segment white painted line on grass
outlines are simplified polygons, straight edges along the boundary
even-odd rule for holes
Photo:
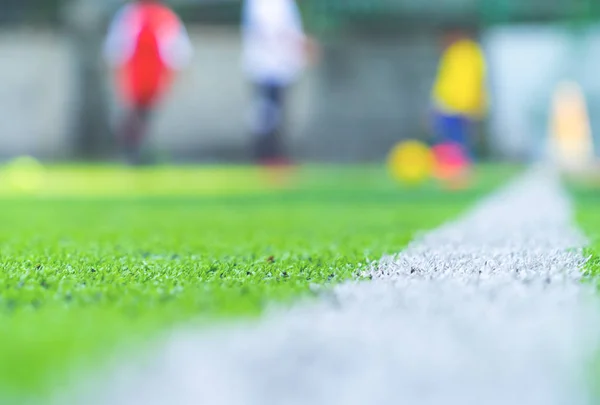
[[[123,361],[109,378],[93,381],[95,388],[83,390],[77,399],[67,403],[90,405],[159,405],[310,405],[586,405],[593,402],[586,382],[599,335],[600,318],[594,292],[579,281],[584,260],[580,249],[586,241],[573,223],[571,203],[554,174],[537,168],[501,191],[485,199],[467,215],[419,238],[397,256],[385,258],[368,272],[373,281],[342,284],[317,303],[301,303],[288,310],[267,314],[258,322],[210,331],[180,331],[158,346],[146,362]]]

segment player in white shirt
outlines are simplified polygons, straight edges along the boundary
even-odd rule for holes
[[[313,48],[312,41],[305,35],[299,11],[295,0],[245,0],[242,22],[244,70],[254,90],[252,133],[255,147],[255,158],[262,164],[278,163],[287,159],[283,144],[283,132],[285,99],[288,88],[295,83],[309,61],[310,52]]]

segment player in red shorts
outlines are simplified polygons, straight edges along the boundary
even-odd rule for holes
[[[111,23],[105,45],[105,55],[109,63],[115,70],[118,93],[125,106],[126,111],[118,131],[119,141],[130,163],[135,164],[140,163],[140,149],[147,130],[149,118],[156,105],[161,101],[170,87],[175,74],[187,64],[191,58],[192,48],[185,27],[177,15],[169,8],[157,0],[138,0],[127,4],[120,9]]]

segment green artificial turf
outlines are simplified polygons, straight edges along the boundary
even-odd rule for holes
[[[269,303],[288,301],[309,293],[311,284],[330,285],[358,275],[361,267],[387,253],[399,252],[418,230],[429,229],[460,213],[478,198],[506,180],[519,169],[511,167],[480,166],[476,184],[469,190],[448,193],[431,184],[406,189],[390,181],[382,168],[350,168],[328,167],[302,169],[297,184],[291,189],[273,189],[263,186],[248,188],[243,185],[257,184],[255,171],[236,167],[236,180],[226,192],[213,191],[205,193],[180,186],[170,190],[168,176],[159,179],[169,192],[161,193],[151,179],[162,174],[157,168],[153,175],[143,174],[143,186],[132,191],[120,184],[117,192],[110,192],[110,178],[120,178],[118,168],[64,167],[47,176],[45,193],[7,193],[0,202],[0,403],[41,395],[60,388],[68,381],[68,371],[94,369],[118,346],[127,347],[173,325],[193,320],[256,315]],[[67,176],[85,180],[86,173],[95,173],[79,196],[76,188],[46,186]],[[223,173],[216,169],[189,168],[186,179],[204,178]],[[93,194],[95,182],[101,176],[100,192]],[[234,193],[237,184],[243,192]]]
[[[600,209],[600,186],[593,183],[585,182],[569,182],[569,187],[574,199],[576,210],[577,222],[590,241],[586,250],[586,254],[589,258],[586,267],[586,275],[590,281],[597,282],[600,278]]]
[[[577,220],[578,224],[588,238],[588,246],[585,250],[585,254],[588,259],[585,269],[585,282],[592,283],[597,286],[600,294],[600,184],[596,181],[574,181],[570,179],[568,184],[575,203]],[[600,387],[597,382],[600,381],[600,350],[595,359],[590,359],[591,367],[593,370],[590,374],[591,378],[590,385],[593,388],[595,396],[595,403],[600,403]]]

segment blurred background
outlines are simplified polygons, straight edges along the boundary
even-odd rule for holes
[[[547,134],[550,102],[555,85],[563,79],[576,80],[584,90],[590,112],[592,130],[600,126],[600,62],[600,1],[591,0],[305,0],[299,2],[307,32],[316,37],[321,45],[321,61],[305,73],[291,95],[289,108],[291,152],[300,161],[360,163],[382,161],[395,143],[408,138],[427,139],[430,95],[441,53],[441,35],[448,26],[460,26],[476,31],[487,59],[491,112],[482,124],[477,146],[480,156],[497,160],[523,161],[537,155]],[[112,128],[119,111],[101,50],[109,21],[122,2],[113,0],[3,0],[0,16],[0,159],[28,154],[44,160],[110,160],[116,157]],[[174,8],[186,23],[195,51],[191,66],[183,72],[153,121],[149,143],[167,161],[222,162],[247,162],[250,138],[246,128],[251,91],[241,69],[240,0],[171,0],[166,3]]]

